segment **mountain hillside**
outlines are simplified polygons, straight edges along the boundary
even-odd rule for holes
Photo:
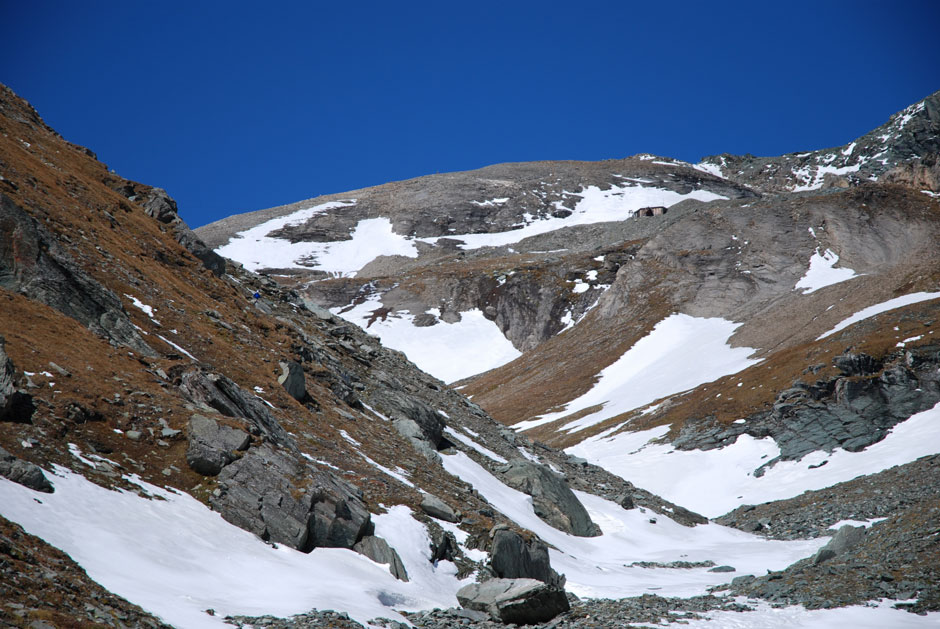
[[[703,626],[868,625],[932,626],[938,619],[940,405],[938,189],[930,183],[937,150],[936,95],[894,122],[894,144],[915,147],[918,155],[890,152],[890,170],[813,191],[768,190],[713,168],[645,155],[614,161],[510,164],[398,182],[234,217],[191,231],[166,191],[122,178],[47,126],[31,106],[3,86],[0,96],[0,511],[0,622],[8,626],[296,627],[611,626],[688,621]]]

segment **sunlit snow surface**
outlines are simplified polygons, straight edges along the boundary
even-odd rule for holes
[[[285,239],[270,237],[270,233],[286,226],[302,224],[314,215],[355,205],[355,201],[342,201],[322,204],[267,221],[237,234],[227,243],[215,250],[221,255],[240,262],[248,269],[254,271],[265,268],[289,268],[314,269],[340,276],[352,276],[364,266],[381,255],[394,255],[417,257],[418,253],[414,243],[393,231],[390,220],[384,217],[360,220],[350,234],[350,239],[332,242],[291,242]]]
[[[404,312],[390,313],[384,320],[378,319],[369,324],[373,312],[382,306],[379,295],[373,295],[368,300],[345,312],[338,308],[331,310],[336,314],[378,336],[385,346],[404,352],[410,360],[422,370],[446,382],[451,382],[495,368],[522,355],[501,332],[495,323],[485,318],[479,309],[461,312],[461,320],[456,323],[449,323],[439,320],[434,326],[418,327],[413,325],[414,315]]]
[[[180,628],[227,627],[220,618],[232,614],[287,616],[315,608],[345,611],[362,623],[376,617],[399,617],[391,608],[416,609],[453,606],[460,585],[451,562],[430,563],[428,531],[403,506],[393,507],[387,514],[375,516],[376,532],[397,549],[412,581],[403,584],[391,576],[387,568],[347,549],[317,549],[307,555],[283,546],[275,548],[229,523],[190,496],[140,482],[141,489],[164,500],[147,500],[134,493],[106,490],[65,469],[59,467],[50,479],[56,488],[54,494],[41,494],[0,477],[0,514],[69,554],[96,582]],[[203,610],[215,609],[214,618]]]
[[[855,323],[882,313],[891,310],[904,306],[940,298],[940,292],[919,292],[895,298],[866,308],[843,320],[833,328],[816,339],[820,340],[846,328]]]
[[[811,258],[807,272],[795,285],[794,290],[800,290],[805,294],[812,293],[822,288],[858,277],[854,270],[845,267],[834,268],[840,257],[828,248],[822,253],[817,249]]]
[[[338,276],[354,276],[364,266],[379,256],[390,255],[417,257],[418,252],[413,238],[395,233],[389,218],[381,217],[360,220],[350,234],[350,240],[330,242],[295,242],[268,235],[286,226],[300,225],[315,215],[354,206],[355,200],[325,203],[270,220],[238,233],[215,251],[221,255],[233,259],[253,271],[265,268],[293,268],[319,270]],[[685,195],[661,188],[629,185],[602,190],[592,185],[580,192],[567,194],[580,198],[571,214],[564,218],[528,219],[520,229],[488,234],[448,234],[446,238],[462,240],[464,249],[512,244],[530,236],[546,233],[563,227],[592,223],[624,220],[643,207],[655,205],[670,206],[686,199],[708,201],[727,198],[705,190],[695,190]],[[509,199],[495,199],[487,202],[475,202],[480,207],[500,205]],[[438,237],[416,239],[426,242],[436,242]]]
[[[564,410],[516,424],[512,428],[524,430],[550,422],[596,405],[603,405],[602,409],[564,425],[561,430],[578,431],[672,394],[685,391],[756,364],[760,360],[748,358],[755,350],[747,347],[732,348],[728,343],[729,338],[740,325],[720,318],[698,318],[683,314],[673,314],[657,324],[649,334],[640,340],[615,362],[600,372],[598,380],[591,390],[567,404]]]
[[[744,504],[755,504],[797,496],[807,490],[819,489],[916,460],[923,456],[940,453],[940,404],[895,426],[883,440],[855,454],[838,448],[830,454],[822,451],[810,453],[799,461],[782,461],[769,468],[762,477],[754,477],[753,471],[781,453],[772,438],[756,439],[746,434],[738,437],[734,444],[719,449],[680,451],[667,444],[650,443],[669,432],[665,426],[644,431],[592,438],[565,450],[571,454],[582,457],[647,490],[708,517],[716,517]]]
[[[602,222],[619,221],[629,218],[638,210],[644,207],[655,206],[669,207],[686,199],[709,201],[728,198],[705,190],[695,190],[687,194],[681,194],[662,188],[626,185],[603,190],[595,186],[589,186],[578,193],[567,193],[580,198],[569,216],[562,218],[555,217],[527,222],[520,228],[504,232],[477,234],[453,234],[445,237],[463,241],[462,249],[474,249],[490,246],[502,246],[517,243],[525,238],[550,232],[565,227]],[[426,242],[436,242],[439,238],[421,238]]]
[[[566,589],[581,597],[616,598],[652,593],[668,596],[690,596],[705,593],[706,587],[728,582],[731,578],[745,574],[763,575],[768,570],[779,570],[802,558],[812,555],[827,539],[804,540],[787,542],[775,541],[714,524],[685,527],[665,517],[640,509],[626,510],[614,503],[587,493],[575,492],[595,523],[601,527],[603,535],[591,538],[573,536],[552,528],[535,515],[530,497],[505,485],[463,453],[442,457],[445,469],[472,485],[495,508],[549,543],[552,568],[567,577]],[[706,568],[680,569],[629,567],[634,562],[706,561],[735,566],[736,572],[731,574],[709,573]]]

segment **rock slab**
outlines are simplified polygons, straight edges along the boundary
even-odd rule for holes
[[[556,616],[569,610],[570,606],[564,590],[534,579],[494,579],[481,583],[474,583],[463,587],[457,593],[458,602],[465,608],[487,613],[493,619],[506,624],[530,624],[548,621]]]

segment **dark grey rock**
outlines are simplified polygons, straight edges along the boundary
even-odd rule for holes
[[[501,470],[504,482],[508,485],[531,496],[535,513],[548,524],[560,530],[579,536],[590,537],[600,535],[600,530],[590,518],[586,510],[568,486],[565,480],[544,466],[527,461],[515,461]]]
[[[96,281],[77,265],[49,231],[5,195],[0,192],[0,287],[20,294],[51,307],[81,323],[95,333],[118,345],[124,345],[141,355],[154,357],[158,355],[142,338],[125,313],[120,299],[111,291]]]
[[[420,507],[427,514],[432,517],[449,522],[455,523],[459,522],[459,518],[452,508],[440,499],[433,495],[429,494],[424,494]]]
[[[723,565],[721,566],[717,566],[712,568],[708,570],[708,572],[717,573],[726,573],[735,572],[736,570],[733,566]]]
[[[529,578],[560,586],[565,582],[551,567],[549,555],[547,546],[540,540],[536,538],[527,541],[518,533],[509,529],[500,529],[494,533],[490,551],[490,565],[494,575],[500,578]]]
[[[812,564],[819,564],[835,557],[845,552],[858,544],[865,538],[867,531],[865,527],[856,527],[849,525],[845,525],[840,528],[829,542],[816,553],[812,559]]]
[[[309,396],[307,392],[303,368],[299,363],[292,361],[285,361],[279,363],[283,373],[278,377],[278,381],[293,398],[302,403],[308,402]]]
[[[39,467],[32,463],[19,459],[4,449],[0,447],[0,475],[12,481],[34,490],[46,493],[53,493],[53,486]]]
[[[494,579],[480,583],[474,583],[463,587],[457,593],[457,599],[462,607],[487,613],[493,619],[506,624],[530,624],[549,621],[556,616],[569,610],[570,606],[563,589],[532,579]]]
[[[193,415],[189,422],[189,441],[186,457],[187,462],[192,469],[198,473],[208,476],[216,476],[224,466],[236,460],[235,452],[247,450],[250,440],[250,435],[243,431],[227,426],[220,425],[217,421],[202,415]]]
[[[413,438],[420,438],[428,442],[435,449],[441,442],[445,424],[442,416],[419,399],[399,391],[385,390],[381,397],[377,396],[373,398],[375,404],[378,409],[393,420],[409,419],[416,424],[419,432],[415,433],[407,422],[400,422],[396,422],[396,428],[405,436]],[[397,426],[401,423],[403,428]]]
[[[356,543],[373,530],[371,516],[362,501],[360,490],[330,473],[306,464],[298,455],[267,443],[249,450],[242,458],[224,467],[217,477],[220,490],[218,495],[211,498],[210,503],[228,522],[256,534],[264,540],[282,543],[306,553],[317,547],[353,548]]]
[[[378,563],[389,565],[389,572],[397,579],[405,582],[409,581],[406,569],[396,550],[389,546],[385,540],[379,537],[371,535],[364,537],[354,545],[353,550],[369,558]]]
[[[180,391],[194,404],[203,404],[212,408],[229,417],[241,417],[249,420],[258,431],[274,442],[282,444],[292,443],[290,437],[264,403],[255,396],[245,393],[235,382],[223,375],[204,372],[198,369],[192,369],[182,374],[179,381]]]
[[[5,352],[5,339],[0,335],[0,422],[8,422],[29,423],[35,410],[35,406],[32,400],[32,396],[15,388],[15,369],[14,365]]]

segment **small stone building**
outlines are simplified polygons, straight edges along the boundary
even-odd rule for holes
[[[648,207],[641,208],[636,212],[636,216],[659,216],[663,215],[667,212],[667,208],[663,206],[654,206]]]

